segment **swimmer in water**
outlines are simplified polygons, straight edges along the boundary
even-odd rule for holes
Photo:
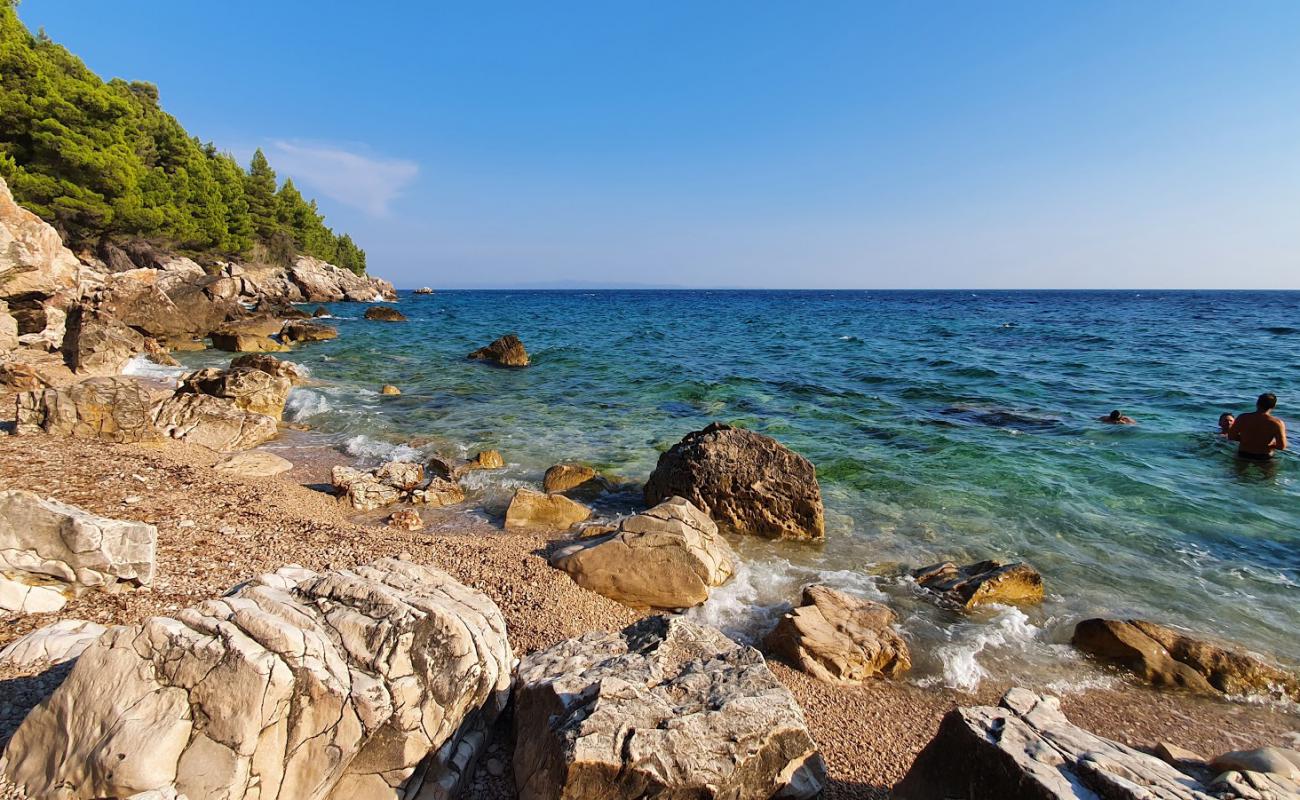
[[[1236,420],[1233,414],[1224,412],[1226,413],[1221,414],[1218,421],[1220,435],[1225,436],[1229,436],[1232,426]]]
[[[1255,411],[1237,417],[1228,434],[1228,439],[1239,443],[1237,457],[1252,461],[1268,461],[1275,451],[1285,450],[1287,446],[1285,422],[1272,414],[1277,402],[1276,396],[1272,393],[1265,393],[1258,397]]]
[[[1109,424],[1124,425],[1132,425],[1136,424],[1136,420],[1123,414],[1120,410],[1113,410],[1109,415],[1098,417],[1099,421]]]

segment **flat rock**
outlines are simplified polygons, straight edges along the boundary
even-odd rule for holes
[[[736,556],[713,521],[683,498],[672,498],[645,512],[622,520],[616,531],[600,537],[586,537],[555,552],[551,558],[552,565],[567,572],[577,584],[635,608],[687,608],[706,602],[712,587],[721,585],[731,578],[736,568]]]
[[[803,589],[800,605],[784,615],[763,643],[773,653],[824,682],[837,685],[856,685],[873,678],[897,678],[911,668],[910,652],[905,641],[892,627],[897,616],[883,604],[855,597],[823,585],[811,585]]]
[[[0,610],[20,615],[56,612],[63,608],[72,592],[69,584],[46,577],[27,573],[10,573],[0,572]]]
[[[546,470],[543,480],[543,489],[549,493],[570,491],[584,485],[597,477],[597,472],[593,468],[579,464],[556,464]]]
[[[645,502],[650,507],[672,496],[683,496],[725,529],[775,539],[823,539],[825,534],[824,508],[813,464],[769,437],[716,422],[699,431],[690,433],[661,456],[644,489]]]
[[[953,608],[968,610],[976,605],[992,603],[1011,605],[1025,605],[1040,603],[1043,597],[1043,584],[1041,575],[1032,567],[1022,562],[1005,564],[994,560],[987,560],[959,567],[950,561],[922,568],[912,573],[918,585],[936,594],[943,605]]]
[[[214,469],[248,478],[263,478],[272,477],[292,470],[294,466],[292,462],[284,458],[265,451],[248,451],[231,455],[214,464]]]
[[[770,671],[758,651],[736,644],[718,631],[683,619],[655,616],[641,621],[616,634],[594,633],[566,641],[527,657],[519,667],[516,688],[514,774],[520,800],[599,798],[613,800],[654,797],[743,800],[815,798],[825,784],[825,767],[795,699]]]
[[[354,569],[314,575],[298,568],[254,579],[227,596],[209,600],[177,614],[111,629],[82,652],[64,683],[32,711],[13,735],[1,766],[6,777],[32,797],[125,797],[145,792],[204,799],[453,797],[508,695],[513,658],[502,615],[490,599],[435,569],[390,558]]]
[[[105,626],[89,621],[69,619],[61,620],[33,631],[15,640],[0,651],[0,665],[20,669],[28,669],[39,666],[53,666],[76,658],[93,642],[108,630]]]
[[[232,399],[197,393],[178,392],[155,407],[153,418],[158,428],[168,436],[188,443],[200,445],[219,452],[228,452],[251,449],[278,436],[278,427],[273,416],[240,409]]]
[[[129,443],[158,440],[163,435],[153,417],[153,391],[139,381],[123,377],[93,377],[60,389],[52,388],[19,394],[16,399],[16,433],[20,435],[44,432],[50,435],[100,439],[116,443]]]
[[[1269,773],[1293,780],[1300,780],[1300,752],[1290,749],[1275,747],[1267,747],[1252,750],[1234,751],[1219,755],[1209,762],[1210,768],[1217,772],[1237,771],[1244,772]]]
[[[304,320],[292,320],[285,323],[280,332],[281,339],[286,342],[295,343],[303,342],[322,341],[337,338],[339,332],[335,328],[316,322]]]
[[[521,340],[514,334],[509,334],[499,338],[488,345],[470,353],[467,357],[472,360],[479,360],[506,367],[525,367],[530,365],[530,358]]]
[[[579,522],[586,520],[591,514],[591,510],[584,505],[561,495],[552,495],[526,488],[521,488],[516,491],[507,510],[504,524],[506,528],[533,526],[561,529],[566,529]]]

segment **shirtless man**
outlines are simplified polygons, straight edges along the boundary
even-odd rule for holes
[[[1262,461],[1271,458],[1273,451],[1287,449],[1285,422],[1271,414],[1277,402],[1275,394],[1265,393],[1257,398],[1256,411],[1243,414],[1236,418],[1229,433],[1229,440],[1239,442],[1238,457],[1249,460]]]
[[[1099,421],[1109,424],[1126,425],[1132,425],[1136,424],[1136,420],[1123,414],[1120,410],[1113,410],[1109,415],[1098,417]]]

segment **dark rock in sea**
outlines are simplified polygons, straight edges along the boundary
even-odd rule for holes
[[[418,295],[432,295],[434,292],[432,288],[428,287],[422,287],[414,290],[413,294]]]
[[[530,365],[530,358],[521,340],[514,334],[508,334],[496,340],[489,345],[474,351],[468,355],[468,359],[487,361],[501,366],[514,367],[525,367]]]
[[[1032,567],[1022,562],[1006,564],[991,559],[959,567],[950,561],[922,568],[912,573],[918,585],[938,595],[943,606],[967,610],[982,603],[995,603],[1017,605],[1041,603],[1043,596],[1043,583],[1041,575]]]
[[[328,317],[331,316],[328,310],[322,306],[318,306],[312,313],[311,316],[314,318]]]
[[[315,322],[300,320],[292,320],[284,324],[280,332],[282,340],[292,343],[330,340],[338,337],[337,329]]]
[[[701,431],[692,432],[662,455],[644,488],[645,503],[651,507],[673,496],[685,497],[720,525],[736,532],[776,539],[823,539],[825,535],[824,509],[814,465],[768,436],[714,422]]]
[[[1143,620],[1118,620],[1097,618],[1082,621],[1075,628],[1071,643],[1079,649],[1097,658],[1125,668],[1155,686],[1178,687],[1209,694],[1278,696],[1300,703],[1300,676],[1254,657],[1241,649],[1194,638],[1165,626]]]
[[[402,322],[407,321],[407,317],[398,310],[389,306],[370,306],[364,313],[364,318],[368,320],[396,322]]]

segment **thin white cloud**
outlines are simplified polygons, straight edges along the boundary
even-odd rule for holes
[[[335,201],[361,210],[375,217],[387,216],[391,202],[417,177],[419,164],[408,160],[384,158],[352,151],[336,145],[275,139],[266,149],[268,159],[275,170]]]

